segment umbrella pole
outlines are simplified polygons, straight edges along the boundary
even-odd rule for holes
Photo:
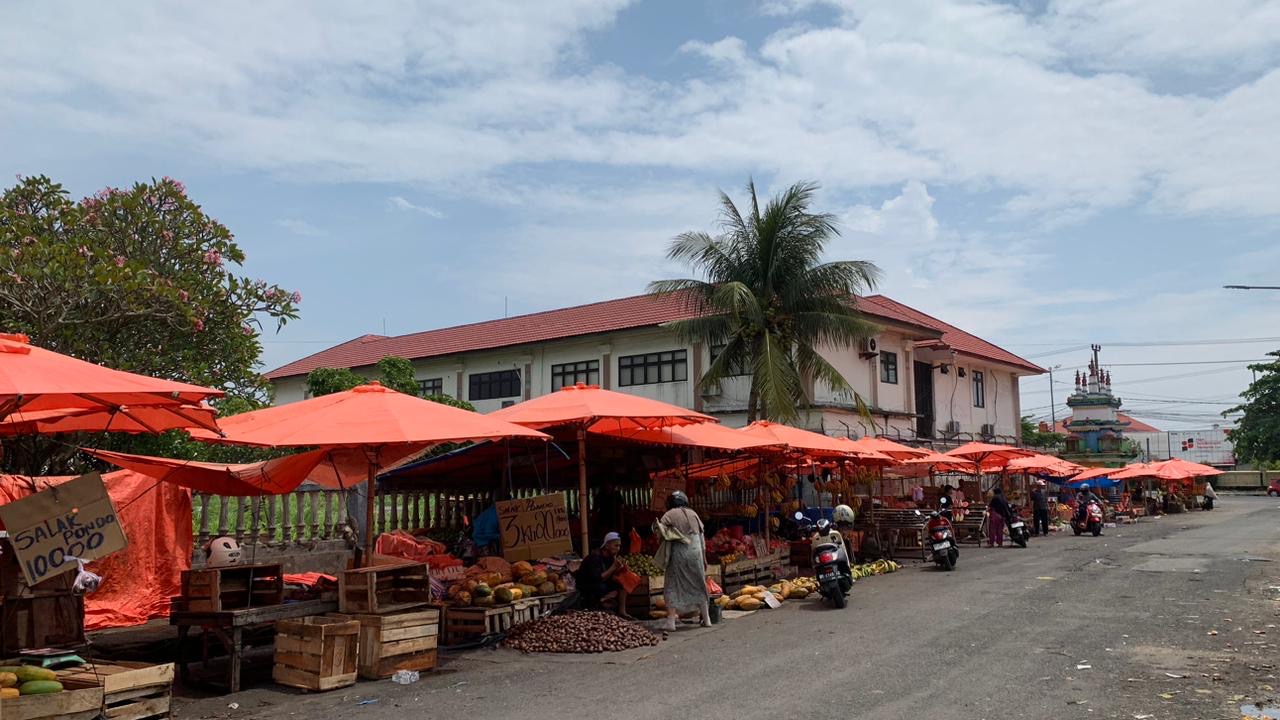
[[[589,533],[587,517],[588,495],[586,453],[586,432],[585,427],[579,427],[577,435],[578,445],[579,471],[579,509],[581,532],[581,554],[585,558],[589,551]]]
[[[373,541],[376,494],[376,470],[377,466],[373,454],[368,454],[368,470],[366,490],[366,521],[364,549],[365,553],[363,567],[373,567]]]

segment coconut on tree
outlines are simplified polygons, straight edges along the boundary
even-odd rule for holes
[[[745,215],[723,191],[718,235],[697,231],[682,233],[671,242],[667,256],[689,267],[697,277],[652,282],[648,290],[654,294],[682,293],[699,306],[699,316],[671,324],[684,342],[703,343],[719,349],[699,383],[704,390],[728,378],[745,374],[751,378],[747,412],[748,422],[763,419],[785,422],[797,420],[810,401],[805,386],[812,381],[824,382],[835,391],[851,393],[860,412],[867,414],[865,404],[838,370],[820,354],[823,347],[848,348],[877,333],[878,328],[857,312],[857,296],[874,288],[881,272],[873,262],[853,260],[823,262],[828,243],[840,234],[834,215],[810,211],[817,184],[797,183],[768,201],[762,209],[753,181],[747,187],[750,203]]]

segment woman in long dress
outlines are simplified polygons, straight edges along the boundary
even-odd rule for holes
[[[663,546],[658,553],[665,564],[664,598],[668,613],[666,629],[675,630],[679,616],[697,610],[702,626],[710,626],[707,588],[705,576],[705,545],[703,524],[696,512],[688,507],[688,499],[684,492],[674,491],[667,501],[668,511],[658,521],[658,529],[663,540]]]

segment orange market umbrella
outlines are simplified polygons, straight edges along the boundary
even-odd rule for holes
[[[757,421],[738,431],[751,437],[787,446],[793,450],[816,458],[865,460],[873,462],[894,462],[892,458],[879,452],[859,449],[848,439],[837,438],[769,421]]]
[[[86,453],[119,467],[134,471],[155,479],[173,483],[196,491],[229,496],[252,496],[288,493],[297,488],[327,457],[328,451],[321,449],[256,463],[236,464],[211,463],[177,459],[152,457],[85,448]]]
[[[905,465],[917,466],[922,465],[929,466],[932,470],[942,472],[959,472],[973,475],[976,468],[971,464],[950,456],[939,453],[931,450],[926,456],[901,461]]]
[[[898,460],[906,460],[928,456],[931,451],[912,447],[883,438],[865,436],[851,442],[860,450],[877,452]]]
[[[602,436],[650,444],[684,447],[695,447],[726,452],[776,450],[786,449],[782,445],[771,442],[765,439],[753,437],[716,423],[701,423],[697,424],[649,429],[613,429],[593,432]]]
[[[54,352],[32,345],[25,335],[0,334],[0,421],[20,412],[92,410],[102,412],[101,418],[115,422],[120,414],[152,406],[179,407],[183,405],[198,405],[206,399],[224,396],[223,391],[115,370]],[[185,417],[177,413],[170,417],[175,422],[158,430],[202,426],[215,431],[217,425],[202,425],[200,415]]]
[[[1115,479],[1152,478],[1165,481],[1179,481],[1224,474],[1224,471],[1210,466],[1175,458],[1169,460],[1131,466],[1118,470],[1109,477]]]
[[[1103,468],[1090,468],[1086,469],[1072,477],[1071,483],[1076,483],[1104,477],[1114,478],[1116,474],[1128,468]]]
[[[194,437],[234,444],[275,447],[359,448],[366,453],[368,482],[365,537],[366,556],[371,555],[374,511],[375,479],[384,451],[403,454],[442,443],[519,438],[546,440],[545,434],[489,416],[456,408],[394,391],[375,381],[350,390],[228,417],[219,422],[225,437],[217,438],[206,432],[191,432]]]
[[[124,406],[103,410],[74,409],[15,412],[0,422],[0,436],[87,432],[159,433],[169,429],[182,428],[217,428],[216,411],[207,405],[180,405],[176,406]]]
[[[1015,459],[1035,455],[1032,452],[1011,446],[977,442],[970,442],[945,453],[948,457],[972,461],[976,474],[987,472],[997,472],[1005,467],[1011,461]]]
[[[586,514],[587,496],[586,435],[588,431],[597,432],[616,430],[648,430],[665,427],[688,425],[716,421],[714,417],[662,402],[579,383],[490,413],[488,417],[531,428],[577,427],[579,470],[579,500],[582,552],[585,557],[589,547],[589,531]]]
[[[1058,477],[1073,476],[1084,468],[1076,464],[1054,456],[1038,454],[1028,457],[1012,459],[1006,464],[1004,469],[1009,472],[1026,472],[1043,474]]]

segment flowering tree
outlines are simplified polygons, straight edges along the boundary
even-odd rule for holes
[[[257,367],[261,351],[259,336],[265,322],[278,328],[297,315],[300,294],[235,272],[246,259],[227,228],[203,212],[178,181],[168,178],[137,184],[127,190],[108,188],[76,203],[60,185],[45,177],[22,178],[0,196],[0,332],[23,332],[42,347],[119,369],[222,389],[230,395],[219,410],[224,413],[242,410],[233,400],[254,405],[268,398],[268,388]],[[80,471],[64,448],[35,438],[6,441],[5,467],[33,474]],[[182,438],[112,438],[95,441],[96,446],[155,450],[157,442],[181,443]],[[197,445],[182,454],[202,454]]]
[[[43,347],[123,370],[220,388],[234,395],[263,397],[267,388],[256,369],[261,351],[259,336],[265,322],[279,326],[296,317],[301,295],[263,281],[246,278],[234,271],[246,258],[225,226],[207,215],[187,196],[183,184],[170,178],[135,185],[127,190],[109,188],[75,203],[61,186],[45,177],[22,178],[0,196],[0,331],[21,332]]]

